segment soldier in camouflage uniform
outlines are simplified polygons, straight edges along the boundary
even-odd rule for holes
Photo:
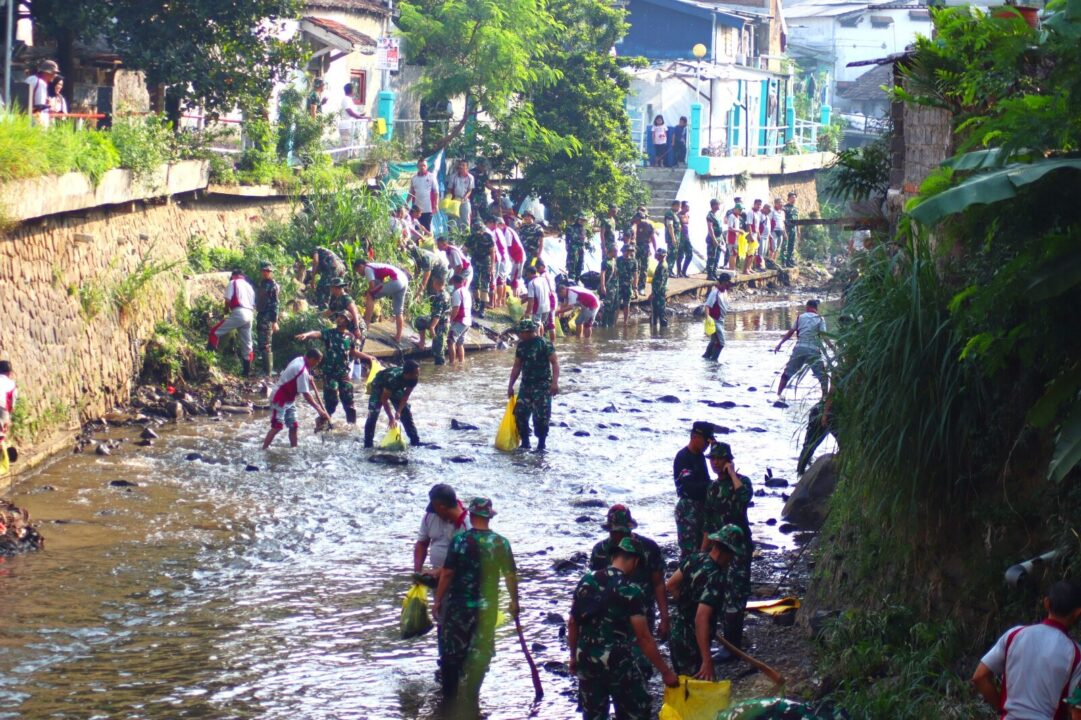
[[[393,367],[382,370],[376,375],[371,384],[368,407],[368,415],[364,428],[364,447],[369,448],[373,446],[374,436],[380,409],[384,410],[392,427],[400,420],[402,426],[412,445],[416,446],[421,444],[408,401],[419,380],[419,366],[414,360],[408,360],[400,367]]]
[[[659,546],[653,540],[633,532],[637,525],[628,508],[620,503],[609,507],[606,522],[601,526],[610,535],[593,546],[589,562],[589,570],[602,570],[609,565],[613,549],[628,537],[639,552],[640,558],[635,570],[627,575],[628,579],[642,590],[650,629],[654,627],[656,616],[661,617],[657,635],[662,638],[667,637],[669,630],[669,618],[664,581],[665,564]]]
[[[710,464],[717,477],[706,490],[702,544],[702,551],[708,549],[708,535],[715,533],[723,526],[731,524],[741,528],[745,541],[745,552],[737,556],[728,569],[728,590],[725,603],[724,638],[737,647],[741,647],[746,604],[751,594],[751,571],[753,543],[747,516],[747,509],[753,496],[753,490],[750,479],[736,472],[731,448],[728,443],[716,442],[709,451]]]
[[[439,278],[445,283],[448,276],[448,267],[445,257],[432,251],[421,248],[413,243],[409,243],[408,249],[415,266],[414,276],[419,277],[420,281],[417,285],[417,293],[428,293],[431,289],[432,279]]]
[[[445,699],[451,701],[457,699],[460,681],[464,680],[465,690],[464,705],[475,706],[483,680],[494,652],[494,634],[497,616],[500,578],[504,579],[510,600],[510,614],[516,619],[519,609],[516,567],[510,543],[502,536],[490,530],[489,523],[495,512],[489,499],[477,497],[468,506],[471,529],[455,535],[450,544],[437,589],[434,604],[435,615],[441,626],[439,641],[442,692]]]
[[[346,268],[342,260],[332,251],[323,247],[317,247],[312,256],[311,277],[313,281],[318,275],[318,282],[315,289],[315,306],[321,309],[326,307],[333,281],[343,277],[346,273]]]
[[[601,327],[614,327],[617,313],[620,302],[619,296],[620,286],[617,270],[616,248],[614,244],[605,248],[605,258],[601,265],[600,276],[600,293],[603,303],[599,320]]]
[[[638,293],[644,293],[648,272],[648,260],[652,253],[656,251],[655,232],[653,224],[649,221],[643,210],[636,215],[636,222],[634,235],[635,239],[635,247],[638,269],[638,280],[636,288]]]
[[[650,299],[651,309],[651,327],[667,327],[668,323],[666,316],[666,296],[669,272],[665,261],[667,252],[665,248],[658,248],[656,254],[657,266],[654,271],[651,282],[651,295]]]
[[[519,238],[525,250],[525,265],[528,266],[543,253],[543,228],[536,223],[534,214],[529,210],[522,214],[522,221],[518,230]]]
[[[494,287],[492,270],[496,260],[496,251],[493,237],[481,223],[474,223],[472,232],[467,241],[467,248],[474,272],[471,288],[475,300],[474,313],[477,317],[483,317],[485,305],[491,297],[491,292]]]
[[[255,357],[260,376],[268,376],[273,373],[272,334],[277,328],[279,309],[279,286],[273,278],[273,266],[269,263],[264,262],[261,266],[262,281],[256,289],[256,332]]]
[[[711,208],[706,217],[707,229],[707,237],[706,241],[707,249],[706,274],[708,279],[715,280],[717,276],[717,269],[722,250],[721,245],[724,241],[722,233],[722,223],[718,215],[720,204],[719,200],[714,199],[709,202]]]
[[[742,531],[734,525],[726,525],[719,531],[707,537],[712,542],[709,551],[690,555],[681,561],[678,569],[668,581],[667,586],[675,601],[669,647],[674,667],[679,674],[692,676],[702,680],[714,681],[714,668],[709,643],[715,635],[718,615],[724,611],[727,567],[742,550],[744,545]],[[697,635],[699,623],[706,624],[707,647],[700,647]],[[703,618],[698,612],[704,608]]]
[[[361,316],[354,300],[346,291],[346,282],[342,277],[330,282],[330,293],[327,303],[327,309],[323,314],[330,318],[339,313],[344,314],[348,320],[348,329],[353,335],[357,342],[356,346],[358,350],[363,349],[366,339],[367,326]]]
[[[648,720],[652,717],[651,698],[648,688],[648,674],[642,670],[650,665],[658,668],[667,686],[678,687],[678,677],[663,660],[646,624],[645,593],[630,579],[645,561],[640,546],[628,536],[613,545],[603,567],[591,569],[577,584],[568,623],[567,639],[571,657],[569,665],[572,673],[576,673],[579,681],[579,702],[584,720],[608,720],[610,703],[615,706],[616,717],[622,720]]]
[[[514,397],[515,385],[520,375],[522,380],[514,410],[514,415],[523,450],[531,448],[529,419],[532,415],[537,441],[537,452],[545,451],[551,415],[551,397],[558,393],[559,363],[554,347],[546,338],[538,334],[539,328],[531,318],[520,322],[516,327],[520,339],[517,348],[508,386],[508,397]]]
[[[614,205],[609,205],[607,215],[599,219],[598,223],[602,246],[602,252],[607,256],[608,249],[618,252],[616,237],[616,228],[618,208]]]
[[[430,309],[430,313],[427,330],[432,333],[432,354],[435,365],[445,365],[445,352],[450,313],[450,296],[445,289],[444,278],[433,276],[430,283],[430,291],[428,298]],[[420,347],[423,348],[424,332],[421,333]]]
[[[791,191],[787,196],[787,202],[784,206],[786,229],[787,236],[784,251],[781,258],[784,267],[795,267],[795,251],[797,243],[799,228],[795,225],[795,221],[799,219],[799,213],[796,204],[797,193]]]
[[[706,463],[705,452],[714,439],[714,425],[706,421],[694,421],[688,444],[677,453],[673,462],[673,477],[679,500],[675,509],[675,519],[681,560],[700,549],[704,519],[704,505],[706,493],[710,483],[710,478]]]
[[[567,226],[564,237],[566,254],[566,272],[572,283],[577,283],[582,273],[586,241],[584,224],[586,219],[584,214],[579,213],[575,222]]]
[[[677,217],[680,204],[679,200],[673,200],[670,209],[665,211],[663,220],[665,229],[665,237],[668,267],[670,274],[674,271],[674,266],[677,261],[678,235],[679,231]]]
[[[630,304],[635,281],[637,266],[634,256],[634,248],[630,243],[625,243],[622,250],[622,256],[616,260],[616,271],[618,283],[618,306],[623,314],[623,326],[626,327],[628,323]]]
[[[760,698],[740,702],[723,711],[717,716],[716,720],[843,720],[848,717],[844,711],[830,708],[822,708],[816,709],[804,703],[783,698]]]
[[[370,361],[374,359],[354,349],[354,337],[348,328],[349,320],[344,313],[338,312],[331,317],[336,327],[300,333],[295,336],[296,340],[303,341],[319,338],[324,344],[324,358],[320,368],[324,380],[323,395],[324,404],[328,415],[333,415],[340,401],[348,423],[352,424],[356,423],[356,411],[354,403],[354,390],[350,376],[353,358]]]

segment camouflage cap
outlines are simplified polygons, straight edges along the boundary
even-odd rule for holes
[[[497,513],[493,509],[491,499],[483,497],[476,497],[469,503],[468,512],[472,515],[488,518],[494,517]]]
[[[630,537],[625,537],[620,540],[615,549],[625,553],[637,556],[641,556],[643,551],[636,545]]]
[[[615,504],[608,509],[606,522],[601,527],[606,530],[620,532],[629,532],[638,527],[637,522],[633,519],[629,508],[622,504]]]
[[[347,283],[344,279],[339,277],[332,280],[328,283],[329,287],[334,288],[342,288],[346,287]]]
[[[273,265],[269,262],[265,261],[260,264],[260,269],[265,271],[268,270],[274,270]]]
[[[717,458],[730,460],[734,459],[730,445],[728,443],[720,442],[715,442],[710,449],[709,454],[709,458]]]
[[[733,524],[727,524],[714,533],[708,535],[708,540],[721,544],[737,555],[742,555],[746,550],[746,539],[743,530],[739,527]]]
[[[528,332],[536,332],[538,328],[537,323],[531,319],[523,319],[513,327],[514,331],[519,333]]]

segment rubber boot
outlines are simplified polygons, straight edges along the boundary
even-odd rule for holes
[[[537,453],[541,453],[546,451],[546,436],[538,437],[536,451]]]
[[[242,377],[249,377],[251,374],[251,366],[252,364],[250,359],[245,358],[241,360],[242,364]]]
[[[725,613],[724,628],[723,634],[725,639],[737,648],[742,649],[742,639],[744,623],[744,613],[739,612],[735,613]]]
[[[453,664],[443,661],[441,668],[441,689],[444,700],[449,701],[453,700],[457,697],[462,671],[462,666],[457,664]]]
[[[267,351],[264,355],[263,362],[263,366],[261,370],[262,375],[268,377],[272,374],[273,368],[273,358],[271,352]]]

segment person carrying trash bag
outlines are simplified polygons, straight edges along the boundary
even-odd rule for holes
[[[551,397],[558,393],[559,365],[554,346],[540,334],[536,322],[528,318],[520,322],[515,328],[520,337],[508,385],[508,398],[515,396],[515,384],[520,376],[522,380],[514,412],[523,451],[530,449],[530,431],[529,420],[532,415],[537,439],[537,452],[545,452],[551,414]]]
[[[419,363],[408,359],[401,367],[393,367],[380,371],[371,383],[367,418],[364,428],[364,448],[373,448],[375,430],[381,408],[386,412],[391,430],[397,428],[399,419],[412,445],[419,445],[420,441],[408,402],[411,394],[419,381]]]
[[[606,720],[609,716],[609,704],[615,705],[616,718],[631,720],[647,720],[652,717],[651,699],[648,687],[648,676],[642,669],[646,661],[659,671],[666,686],[677,687],[679,678],[663,659],[649,630],[646,614],[646,598],[642,588],[630,580],[643,559],[640,545],[629,537],[624,537],[610,551],[610,566],[587,572],[577,584],[568,621],[567,640],[570,653],[570,669],[579,679],[579,701],[584,720]]]

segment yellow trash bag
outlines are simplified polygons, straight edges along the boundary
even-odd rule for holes
[[[516,395],[508,400],[504,415],[497,431],[495,442],[495,447],[500,450],[506,452],[511,452],[517,449],[520,444],[520,437],[518,431],[516,422],[513,414],[516,403]]]
[[[712,337],[716,331],[716,323],[714,319],[707,313],[704,320],[703,327],[704,332],[707,337]]]
[[[737,237],[737,254],[740,259],[742,259],[746,257],[748,241],[747,238],[747,233],[740,231]]]
[[[752,240],[748,242],[747,249],[747,256],[754,256],[757,252],[760,243],[756,240]]]
[[[577,326],[576,322],[578,315],[580,311],[576,310],[570,314],[567,324],[568,330],[570,333],[577,334]]]
[[[380,448],[385,450],[398,452],[405,451],[406,447],[401,430],[400,425],[396,425],[386,432],[380,443]]]
[[[380,117],[375,119],[372,124],[372,131],[377,135],[382,135],[386,134],[387,130],[387,126],[385,118]]]
[[[432,630],[433,624],[428,611],[428,589],[424,584],[416,583],[408,592],[404,598],[400,620],[400,635],[403,640],[423,635]]]
[[[558,338],[564,338],[565,334],[562,325],[562,319],[553,313],[553,319],[555,336]]]
[[[801,604],[798,598],[792,597],[786,597],[770,600],[752,601],[746,602],[746,610],[754,612],[758,612],[773,616],[779,615],[799,609]]]
[[[450,216],[457,217],[460,212],[461,201],[454,199],[449,193],[439,204],[441,210]]]
[[[373,358],[371,362],[371,367],[365,382],[366,390],[370,395],[371,390],[371,386],[377,374],[385,368],[377,359]]]
[[[507,307],[508,313],[514,323],[520,322],[525,313],[525,307],[523,302],[517,297],[512,296],[507,299]]]
[[[719,712],[725,710],[730,703],[731,682],[727,680],[718,682],[711,682],[680,675],[678,688],[665,688],[663,705],[659,714],[659,720],[714,720]]]
[[[10,468],[10,464],[8,450],[8,446],[6,440],[0,440],[0,476],[7,474]]]
[[[647,262],[647,281],[651,283],[655,271],[657,267],[658,263],[655,257],[650,257]]]

